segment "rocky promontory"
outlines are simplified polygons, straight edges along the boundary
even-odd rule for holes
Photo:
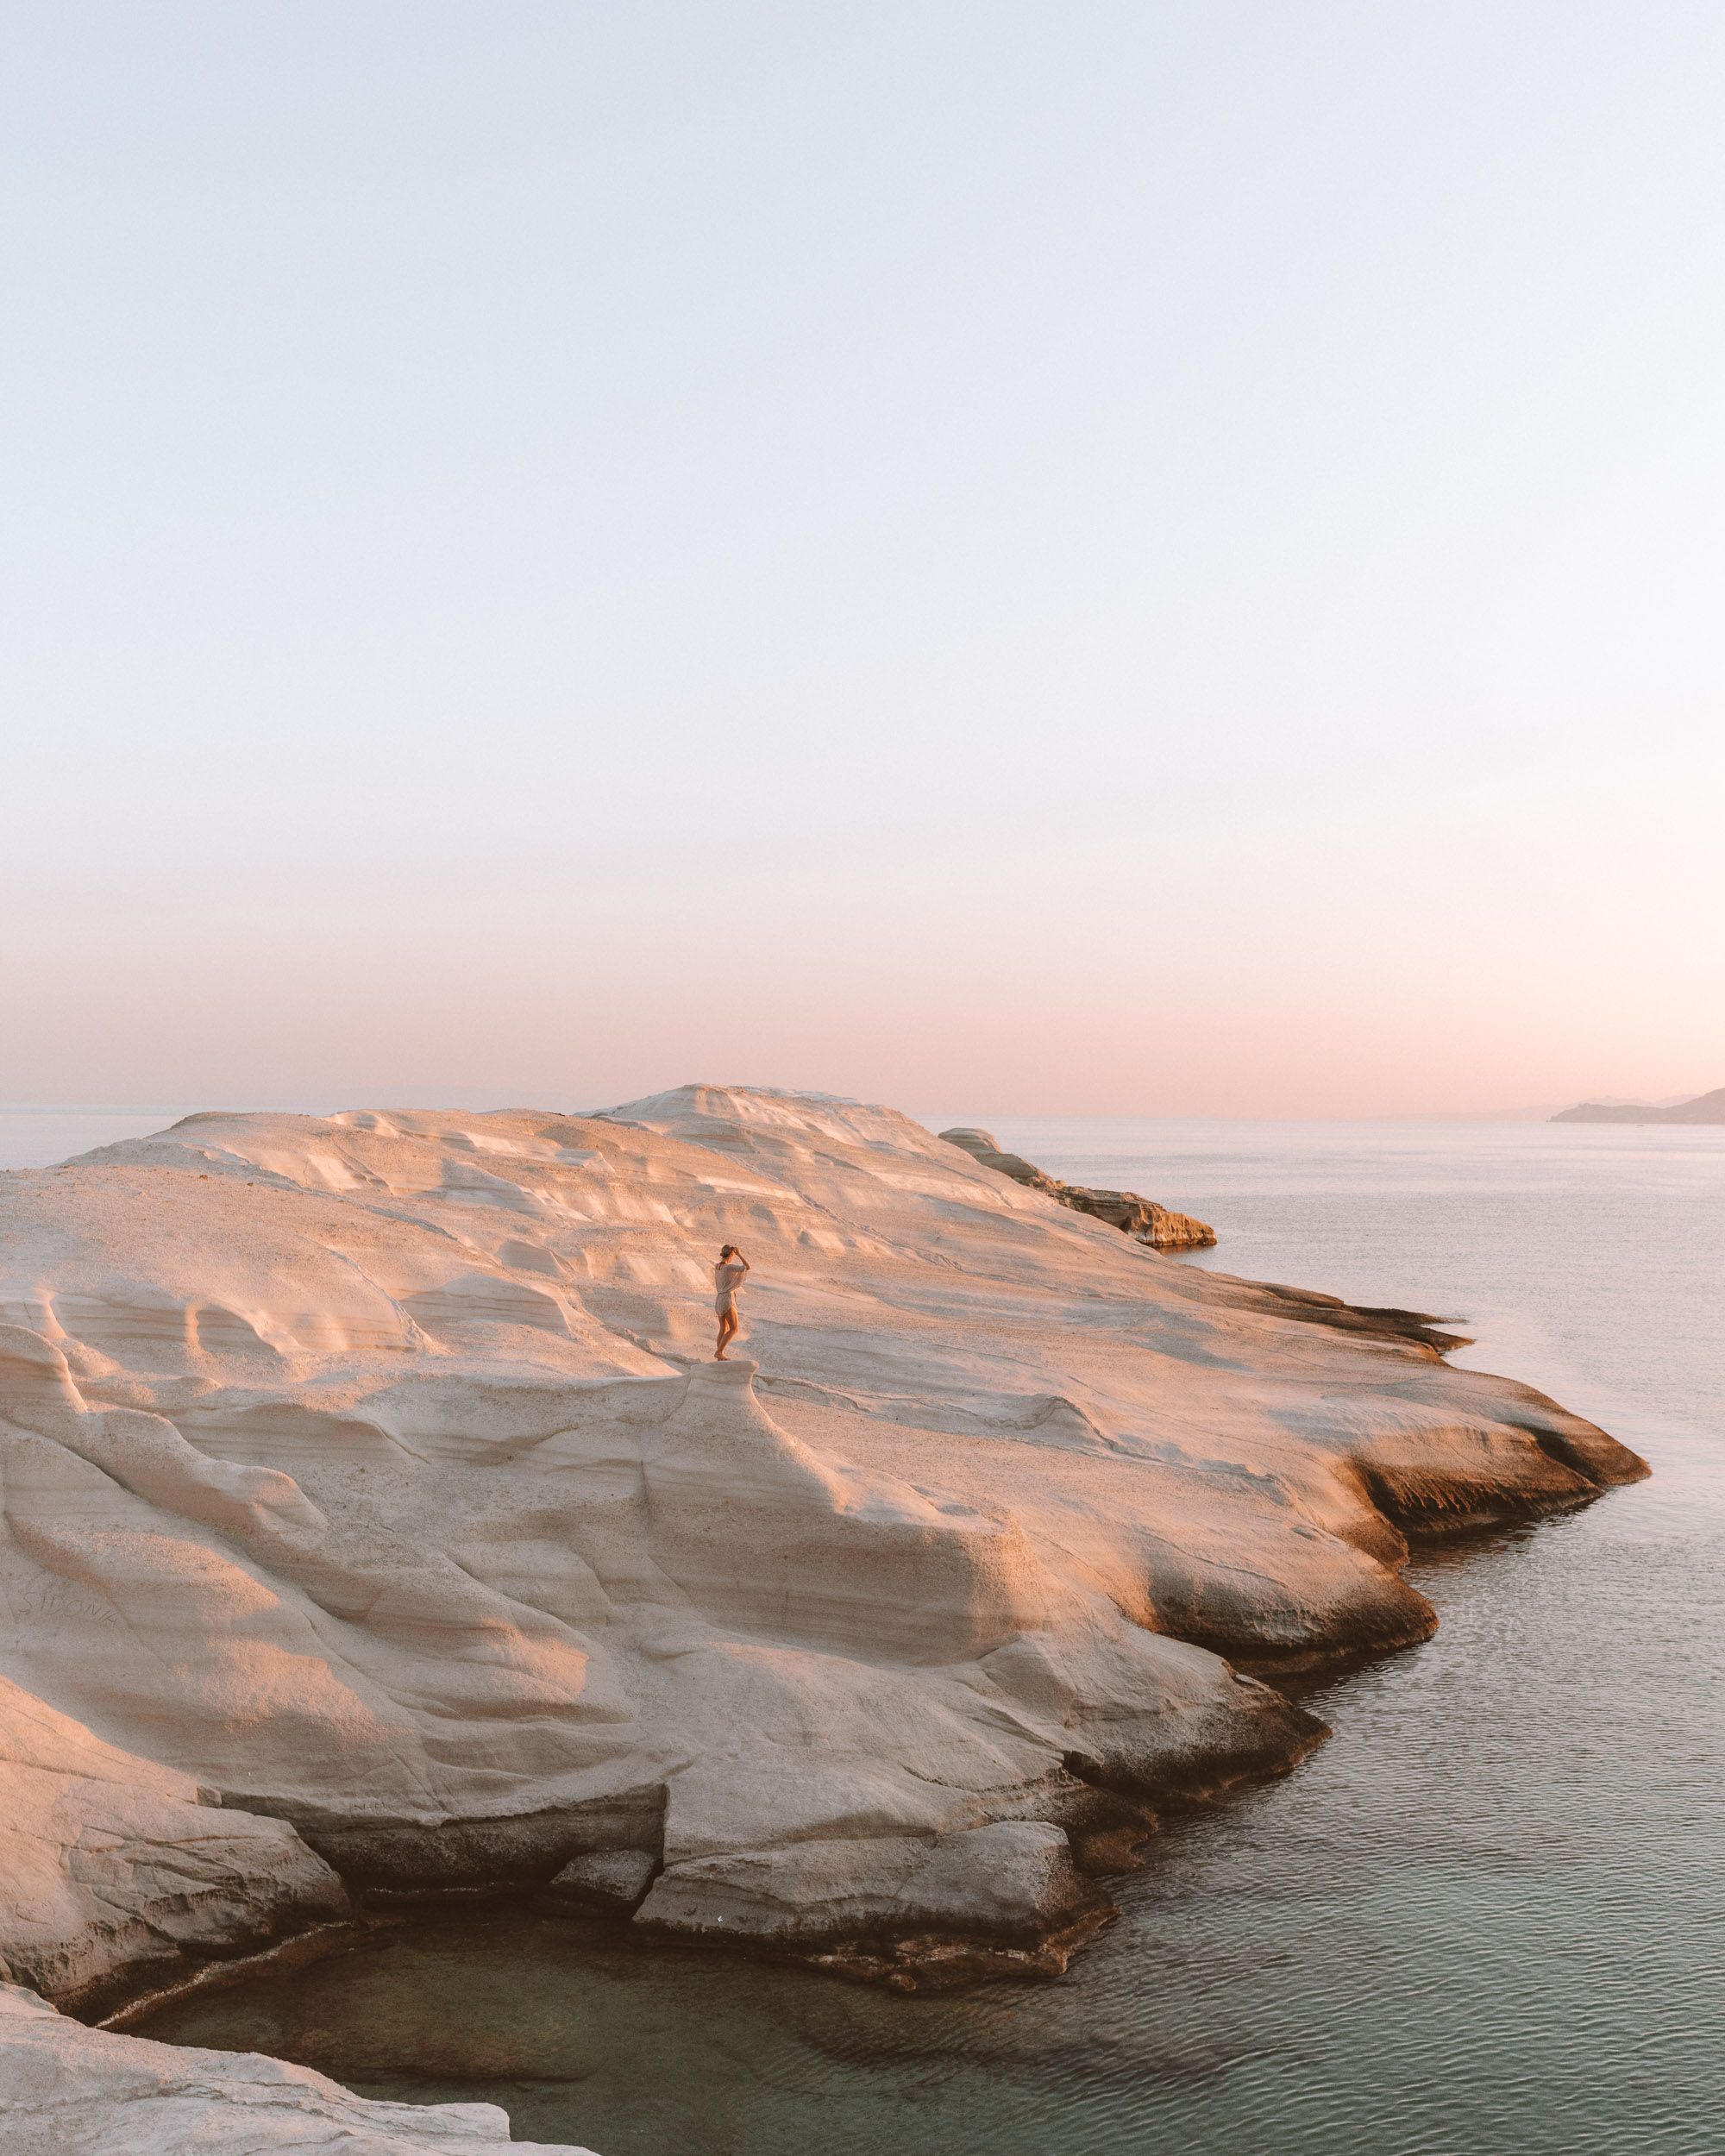
[[[469,2148],[507,2130],[490,2107],[371,2108],[275,2061],[172,2053],[79,2026],[135,1994],[333,1925],[375,1895],[510,1892],[546,1908],[605,1907],[646,1934],[738,1945],[902,1985],[1058,1967],[1107,1915],[1106,1876],[1164,1806],[1294,1765],[1324,1732],[1266,1676],[1424,1639],[1435,1614],[1401,1574],[1408,1537],[1558,1512],[1646,1470],[1606,1434],[1520,1384],[1449,1367],[1421,1320],[1160,1263],[1131,1232],[1021,1183],[890,1111],[816,1096],[693,1086],[600,1113],[356,1111],[331,1118],[207,1113],[53,1169],[0,1175],[0,1976],[21,1989],[0,1995],[0,2147],[101,2152],[172,2146],[195,2124],[202,2147]],[[743,1357],[713,1364],[711,1267],[724,1240],[750,1258]]]
[[[1216,1245],[1215,1231],[1203,1222],[1132,1193],[1070,1184],[1051,1176],[1019,1155],[1001,1149],[990,1132],[965,1125],[944,1131],[940,1136],[988,1167],[1073,1209],[1098,1219],[1157,1251],[1175,1251]]]

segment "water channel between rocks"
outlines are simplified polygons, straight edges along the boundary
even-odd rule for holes
[[[1291,1777],[1169,1825],[1141,1872],[1111,1883],[1122,1917],[1059,1981],[906,1998],[766,1964],[637,1941],[625,1929],[516,1911],[437,1916],[381,1928],[308,1968],[270,1970],[156,2011],[136,2034],[300,2059],[372,2096],[503,2103],[518,2137],[583,2143],[604,2155],[900,2156],[909,2147],[1001,2156],[1712,2156],[1725,2145],[1719,1968],[1725,1960],[1725,1131],[1575,1126],[1170,1125],[1013,1122],[995,1126],[1000,1139],[1069,1179],[1136,1189],[1215,1223],[1223,1242],[1196,1263],[1453,1317],[1479,1338],[1459,1359],[1530,1380],[1648,1456],[1656,1475],[1571,1517],[1416,1560],[1410,1575],[1441,1613],[1435,1639],[1308,1695],[1337,1733]]]

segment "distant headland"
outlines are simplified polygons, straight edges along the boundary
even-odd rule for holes
[[[1665,1106],[1647,1104],[1585,1102],[1557,1113],[1550,1120],[1559,1123],[1596,1123],[1712,1125],[1725,1124],[1725,1087],[1721,1087],[1690,1100]]]

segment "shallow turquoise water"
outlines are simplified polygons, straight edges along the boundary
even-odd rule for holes
[[[905,1999],[758,1964],[641,1947],[619,1934],[568,1921],[499,1915],[379,1934],[349,1954],[160,2014],[146,2033],[303,2058],[371,2094],[503,2103],[519,2136],[582,2141],[607,2155],[900,2155],[907,2148],[1035,2156],[1716,2156],[1725,2146],[1720,1971],[1725,1961],[1725,1131],[1471,1125],[1010,1125],[996,1135],[1070,1178],[1133,1188],[1213,1220],[1224,1240],[1201,1263],[1437,1312],[1479,1336],[1462,1359],[1534,1381],[1651,1457],[1656,1478],[1569,1518],[1419,1563],[1413,1575],[1442,1613],[1437,1639],[1315,1695],[1337,1734],[1292,1777],[1170,1828],[1143,1872],[1116,1884],[1122,1920],[1057,1984]]]

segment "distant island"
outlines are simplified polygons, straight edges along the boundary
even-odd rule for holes
[[[1588,1101],[1559,1112],[1550,1119],[1556,1123],[1671,1124],[1690,1125],[1725,1124],[1725,1086],[1690,1100],[1664,1106],[1647,1104],[1605,1104]]]

